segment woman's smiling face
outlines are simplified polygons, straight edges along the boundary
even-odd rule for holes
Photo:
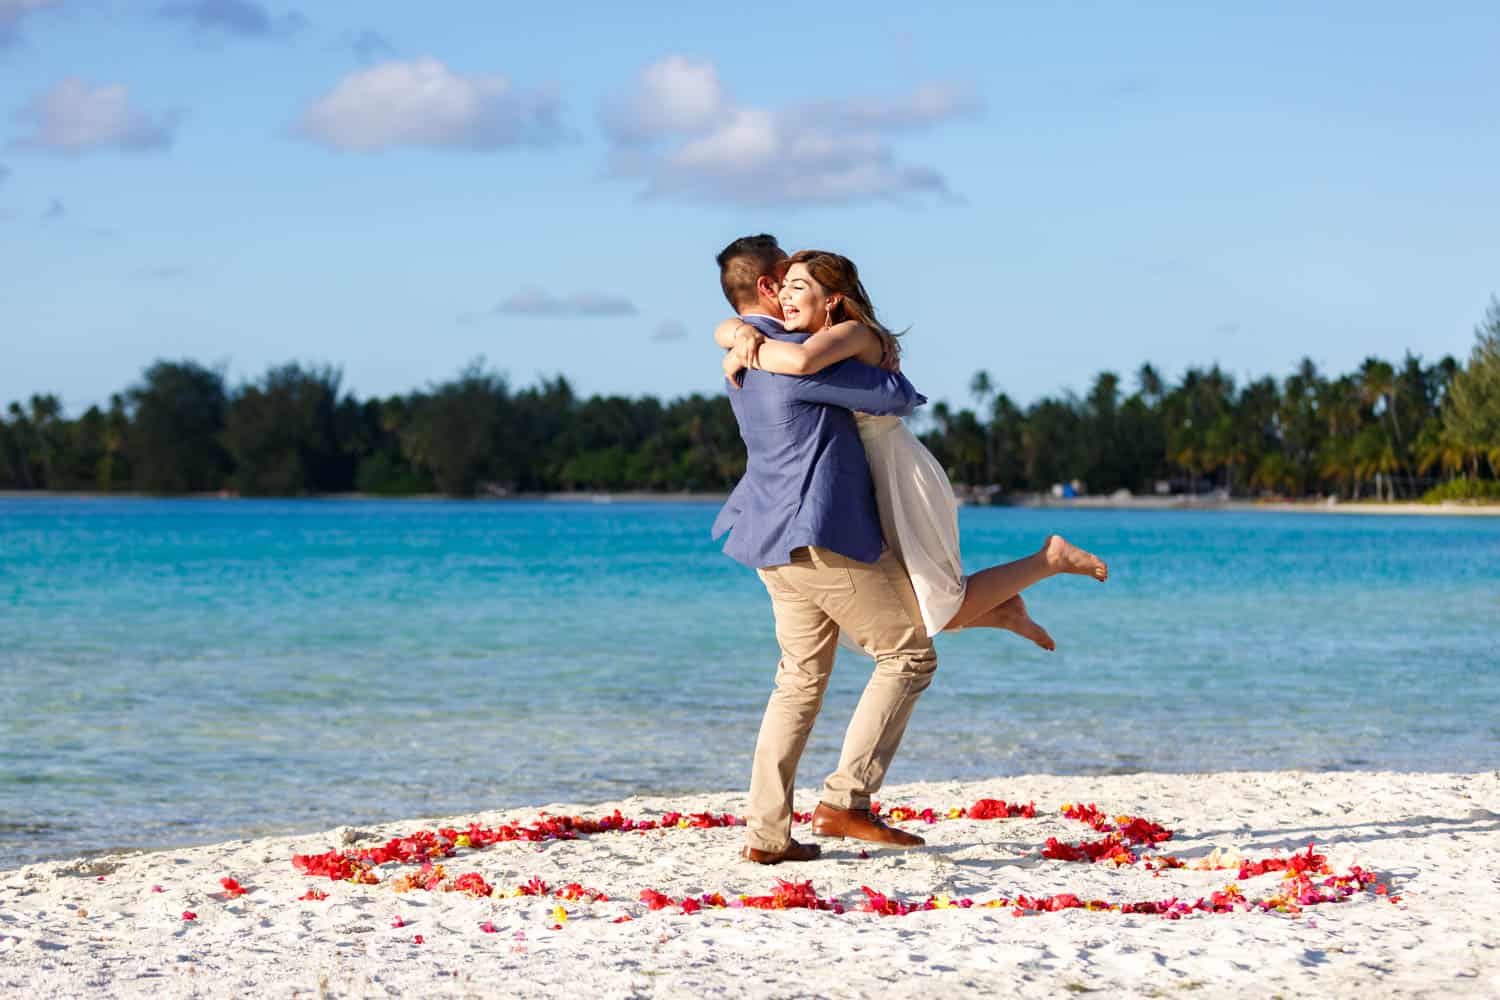
[[[828,322],[830,309],[835,306],[840,297],[836,295],[830,296],[823,287],[811,275],[803,263],[794,263],[787,271],[783,279],[779,297],[786,329],[799,331],[814,332],[820,329]]]

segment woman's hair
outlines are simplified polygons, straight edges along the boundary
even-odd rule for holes
[[[890,330],[879,321],[872,303],[859,277],[856,265],[846,257],[832,252],[817,250],[801,250],[785,259],[778,267],[777,275],[782,281],[792,265],[801,263],[825,291],[842,295],[839,305],[829,314],[832,321],[853,320],[862,323],[879,337],[893,355],[899,356],[900,350],[899,337],[907,331],[897,333]]]

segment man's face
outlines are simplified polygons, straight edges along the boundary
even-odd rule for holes
[[[784,319],[780,298],[781,282],[775,275],[763,275],[758,279],[757,290],[763,308],[771,315],[779,320]],[[782,261],[786,259],[784,255]]]

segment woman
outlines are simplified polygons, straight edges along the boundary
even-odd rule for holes
[[[898,417],[856,414],[857,426],[867,454],[884,538],[906,564],[928,633],[975,627],[1004,628],[1025,636],[1047,650],[1056,649],[1052,637],[1029,617],[1019,593],[1042,579],[1065,573],[1108,579],[1104,561],[1052,534],[1034,555],[964,576],[960,557],[956,499],[943,468]],[[900,343],[880,322],[851,260],[826,251],[806,250],[793,255],[782,264],[780,300],[786,330],[812,334],[802,345],[772,340],[739,319],[727,320],[714,333],[720,346],[730,349],[724,359],[725,374],[733,383],[745,366],[787,375],[807,375],[846,359],[897,368]]]

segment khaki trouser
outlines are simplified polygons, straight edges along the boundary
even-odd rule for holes
[[[796,769],[820,708],[834,662],[840,627],[876,658],[874,670],[849,725],[838,768],[827,780],[820,800],[839,809],[864,809],[882,784],[918,697],[928,686],[938,663],[904,566],[888,549],[875,564],[858,562],[822,548],[807,547],[794,550],[792,563],[757,571],[771,596],[782,657],[757,741],[750,784],[747,839],[750,846],[772,852],[784,851],[789,841]]]

